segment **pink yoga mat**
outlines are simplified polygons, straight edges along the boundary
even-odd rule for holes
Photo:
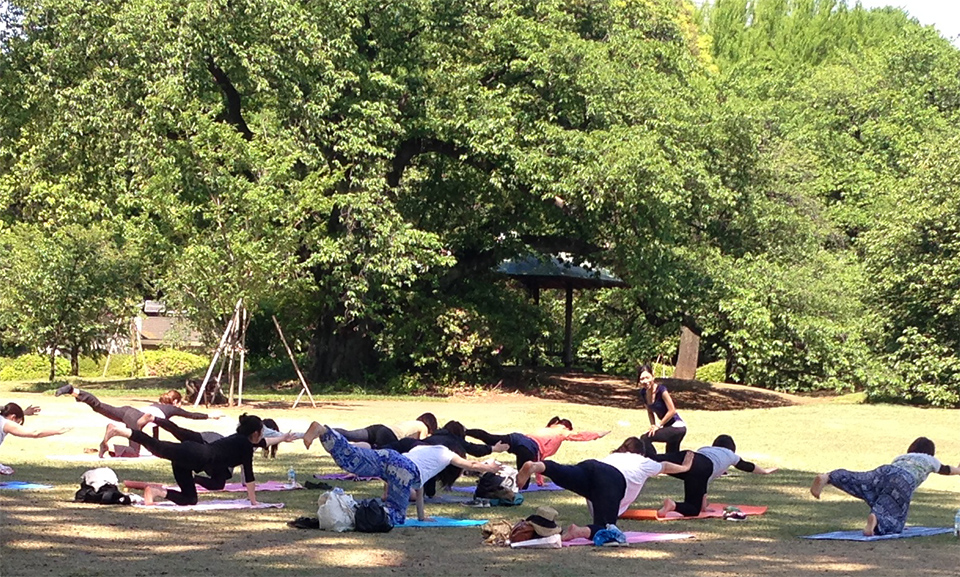
[[[641,532],[624,532],[628,543],[640,543],[662,541],[666,541],[693,538],[695,535],[680,533],[663,533]],[[585,538],[580,538],[562,542],[563,547],[593,545],[593,541]]]
[[[651,509],[629,509],[619,516],[621,519],[665,521],[680,520],[715,518],[722,518],[727,504],[715,503],[710,505],[711,510],[707,512],[703,512],[698,516],[694,517],[690,516],[684,516],[675,512],[670,512],[667,516],[662,518],[657,516],[657,510]],[[764,514],[769,507],[763,506],[736,505],[737,508],[746,515],[759,515]]]
[[[379,480],[379,477],[362,477],[349,473],[331,473],[327,474],[315,474],[313,478],[324,480],[360,481],[370,481]]]
[[[258,483],[256,487],[256,491],[283,491],[299,489],[304,489],[298,483],[296,487],[289,487],[285,482],[275,481],[269,481],[262,483]],[[166,489],[178,489],[177,485],[162,485],[158,483],[124,480],[122,482],[127,489],[144,489],[147,485],[162,486]],[[222,491],[227,492],[242,492],[246,491],[246,486],[241,483],[236,482],[232,483],[227,483]],[[207,489],[197,485],[197,493],[203,493],[212,492]]]

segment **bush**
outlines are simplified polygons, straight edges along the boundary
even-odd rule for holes
[[[717,383],[725,382],[726,372],[726,365],[725,361],[721,360],[703,365],[697,368],[696,375],[696,379],[701,381]]]
[[[184,351],[169,349],[161,349],[144,351],[144,357],[148,370],[148,375],[161,377],[186,375],[202,371],[208,368],[211,360],[207,357]]]
[[[50,367],[49,357],[36,354],[29,354],[10,359],[1,359],[0,364],[0,381],[18,381],[48,379]],[[55,363],[55,377],[64,377],[70,374],[70,364],[68,360],[57,356]]]

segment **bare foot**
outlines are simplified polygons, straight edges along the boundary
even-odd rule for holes
[[[568,541],[579,538],[583,538],[590,539],[590,527],[582,527],[571,523],[561,534],[561,541]]]
[[[106,442],[102,441],[99,446],[98,453],[98,457],[102,459],[103,457],[104,459],[105,454],[109,452],[109,448]]]
[[[810,491],[813,496],[818,499],[820,498],[822,490],[827,484],[829,480],[829,475],[825,473],[816,476],[811,486]]]
[[[874,536],[877,524],[877,519],[875,514],[871,513],[867,519],[867,523],[863,531],[863,536]]]
[[[106,427],[105,435],[101,444],[105,445],[107,441],[113,437],[120,435],[120,428],[112,423],[108,423]]]
[[[657,512],[657,516],[661,518],[666,517],[668,513],[674,511],[676,508],[676,503],[672,499],[666,498],[663,503],[663,505]]]
[[[517,487],[526,487],[529,480],[534,474],[543,473],[545,470],[545,466],[542,462],[532,461],[527,461],[521,468],[517,476]]]
[[[137,421],[138,428],[142,430],[148,423],[152,423],[155,419],[154,415],[148,413],[144,413]]]
[[[144,504],[149,506],[154,504],[156,498],[161,496],[157,494],[158,489],[163,490],[153,485],[147,485],[144,489]]]
[[[303,441],[305,448],[309,450],[312,443],[326,432],[327,428],[314,420],[308,427],[303,436]]]

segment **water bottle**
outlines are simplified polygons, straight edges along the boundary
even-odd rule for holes
[[[288,488],[295,488],[297,485],[296,477],[296,473],[292,465],[288,470],[287,475],[287,484]]]
[[[953,536],[960,538],[960,510],[958,510],[955,515],[954,523]]]

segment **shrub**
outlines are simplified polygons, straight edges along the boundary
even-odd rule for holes
[[[726,363],[722,360],[721,360],[703,365],[697,368],[696,375],[696,379],[702,381],[718,383],[725,381],[726,373]]]
[[[148,370],[148,375],[161,377],[187,375],[207,369],[211,360],[204,356],[184,351],[169,349],[160,349],[144,351],[144,357]]]
[[[0,371],[0,381],[16,381],[45,379],[49,377],[50,364],[49,357],[36,354],[29,354],[10,359],[4,359]],[[57,356],[55,363],[55,377],[66,377],[70,371],[70,364],[68,360]]]

